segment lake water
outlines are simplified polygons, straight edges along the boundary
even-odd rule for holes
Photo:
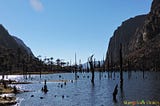
[[[123,72],[124,78],[123,90],[120,90],[119,72],[112,72],[112,79],[111,77],[111,73],[105,72],[102,73],[98,72],[95,73],[95,82],[94,86],[92,85],[91,80],[91,73],[78,73],[76,74],[80,77],[76,80],[75,79],[75,74],[73,73],[67,73],[49,74],[43,75],[42,74],[41,79],[39,75],[31,75],[31,78],[26,79],[21,75],[10,75],[9,74],[8,79],[13,79],[19,81],[28,81],[33,83],[31,84],[18,84],[16,85],[18,89],[24,90],[28,90],[32,92],[28,92],[22,93],[16,95],[18,104],[17,102],[16,106],[132,106],[128,104],[135,104],[135,106],[157,106],[153,104],[158,104],[160,101],[160,72],[145,72],[143,75],[143,72],[138,71],[134,71],[130,72]],[[118,87],[117,102],[113,101],[112,96],[113,91],[116,85],[117,83]],[[44,85],[44,80],[47,80],[47,86],[49,91],[46,94],[41,91],[41,89]],[[58,80],[67,80],[66,84],[63,84],[65,83]],[[143,105],[137,105],[141,103],[143,103]]]

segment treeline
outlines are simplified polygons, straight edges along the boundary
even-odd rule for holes
[[[43,60],[30,54],[30,55],[28,54],[20,48],[16,49],[10,49],[3,47],[0,46],[0,74],[25,74],[35,72],[40,72],[38,73],[45,72],[50,72],[65,71],[72,69],[74,67],[69,66],[68,63],[63,62],[59,59],[56,60],[56,65],[53,61],[53,58],[47,58]]]

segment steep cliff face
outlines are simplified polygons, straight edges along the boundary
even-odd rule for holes
[[[133,36],[135,36],[135,39],[132,40],[130,44],[130,47],[133,49],[130,49],[130,52],[127,57],[131,62],[132,60],[132,67],[141,68],[149,70],[160,70],[160,54],[159,56],[160,50],[160,0],[153,0],[151,8],[151,10],[147,16],[145,20],[144,24],[142,28],[138,29],[137,33]]]
[[[156,35],[160,33],[160,25],[159,27],[160,23],[160,0],[154,0],[152,3],[151,10],[149,14],[148,14],[146,19],[145,20],[145,24],[144,22],[143,28],[141,28],[137,34],[139,34],[139,37],[140,35],[142,39],[139,39],[144,41],[142,42],[146,42],[150,40],[156,36]]]
[[[160,0],[153,0],[151,8],[151,11],[145,16],[141,16],[144,17],[140,19],[137,17],[135,17],[133,21],[129,26],[132,28],[128,29],[128,27],[126,28],[122,23],[122,26],[115,31],[114,36],[111,38],[107,53],[109,54],[106,60],[107,60],[109,56],[111,58],[113,63],[118,63],[119,59],[119,43],[122,43],[123,47],[123,58],[124,66],[128,65],[127,64],[127,61],[130,61],[130,66],[135,69],[141,69],[141,68],[149,70],[160,70],[160,26]],[[132,29],[132,33],[128,34],[129,36],[126,40],[126,33],[131,32]],[[120,29],[120,28],[123,29],[124,34],[122,32]],[[115,33],[118,32],[120,33]]]
[[[125,55],[129,53],[129,44],[134,37],[134,35],[136,31],[137,29],[138,31],[138,28],[142,27],[142,26],[144,23],[144,21],[146,17],[146,15],[139,15],[141,16],[137,16],[133,18],[129,19],[128,20],[123,22],[121,26],[117,28],[117,29],[114,33],[113,37],[111,37],[108,48],[107,56],[108,54],[107,59],[109,56],[109,60],[113,62],[111,63],[117,63],[119,60],[119,51],[120,43],[124,44],[123,45],[123,55]]]

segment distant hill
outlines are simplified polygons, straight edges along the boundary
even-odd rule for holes
[[[160,15],[159,17],[160,11],[160,0],[153,0],[150,12],[146,15],[137,16],[134,18],[132,18],[122,23],[122,25],[115,31],[113,36],[111,37],[108,48],[106,61],[106,66],[108,61],[114,67],[118,67],[119,61],[119,52],[120,42],[122,45],[123,59],[123,63],[124,67],[127,67],[129,62],[130,68],[135,69],[155,70],[160,70]]]

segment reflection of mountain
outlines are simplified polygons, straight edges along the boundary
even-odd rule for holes
[[[147,69],[160,69],[160,24],[160,15],[159,17],[160,11],[160,0],[153,0],[151,10],[147,15],[138,16],[134,18],[128,20],[124,22],[123,23],[115,32],[113,36],[110,40],[108,49],[106,61],[107,61],[109,57],[110,65],[112,61],[113,64],[118,64],[119,60],[119,46],[121,42],[123,46],[123,56],[124,66],[125,64],[127,67],[128,60],[131,64],[132,68],[136,68],[138,69],[142,68]]]

